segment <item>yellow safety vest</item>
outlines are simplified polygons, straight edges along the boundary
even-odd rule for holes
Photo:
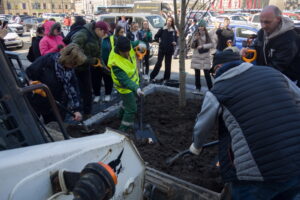
[[[132,81],[139,85],[139,77],[137,68],[136,63],[136,58],[134,50],[131,48],[129,55],[130,55],[130,60],[123,57],[113,51],[111,51],[108,62],[108,67],[113,68],[111,67],[116,66],[123,70]],[[119,93],[123,94],[127,94],[133,91],[130,91],[132,90],[122,87],[122,86],[118,80],[117,76],[114,73],[112,69],[111,71],[111,75],[114,83],[114,87],[116,88]]]
[[[110,37],[111,51],[113,51],[115,46],[114,45],[114,35],[111,35]]]

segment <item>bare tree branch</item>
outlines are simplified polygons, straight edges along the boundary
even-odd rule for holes
[[[174,8],[174,12],[175,24],[178,29],[179,27],[178,15],[177,10],[177,1],[175,0],[173,0]]]

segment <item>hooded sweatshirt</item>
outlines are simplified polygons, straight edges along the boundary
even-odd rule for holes
[[[265,65],[270,66],[280,71],[287,76],[292,80],[300,80],[300,70],[298,66],[299,58],[298,54],[299,50],[299,46],[300,38],[294,30],[294,23],[288,18],[282,16],[282,22],[274,32],[269,35],[262,29],[258,32],[258,36],[254,43],[254,47],[257,52],[257,61],[256,59],[258,65]]]
[[[55,36],[53,33],[55,29],[59,26],[59,24],[52,21],[48,21],[44,23],[43,26],[45,30],[45,35],[42,40],[41,40],[39,45],[40,51],[42,56],[48,54],[48,53],[59,52],[60,50],[57,45],[61,45],[65,46],[64,42],[63,41],[63,37],[60,35]]]

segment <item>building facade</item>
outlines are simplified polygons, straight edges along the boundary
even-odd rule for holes
[[[12,14],[14,15],[19,14],[36,15],[40,15],[44,13],[66,13],[70,14],[74,12],[75,11],[75,7],[74,0],[0,0],[1,4],[0,9],[0,13],[3,14]]]

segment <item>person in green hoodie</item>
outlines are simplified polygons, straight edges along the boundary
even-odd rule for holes
[[[109,58],[108,65],[111,69],[111,73],[114,85],[114,86],[119,93],[123,102],[121,108],[120,112],[120,116],[122,119],[121,124],[119,130],[126,132],[133,127],[134,123],[135,115],[137,111],[136,96],[140,96],[144,95],[144,93],[139,86],[139,77],[138,70],[136,64],[136,58],[135,53],[132,47],[130,42],[127,38],[123,36],[119,36],[117,40],[116,45]]]
[[[104,66],[101,57],[101,38],[105,35],[105,30],[103,30],[100,22],[95,22],[84,25],[84,27],[74,34],[71,39],[72,43],[79,45],[83,49],[84,53],[87,57],[87,61],[82,65],[76,68],[75,72],[78,80],[80,93],[82,98],[84,118],[88,118],[91,114],[92,106],[92,92],[91,71],[91,67],[99,67]]]

